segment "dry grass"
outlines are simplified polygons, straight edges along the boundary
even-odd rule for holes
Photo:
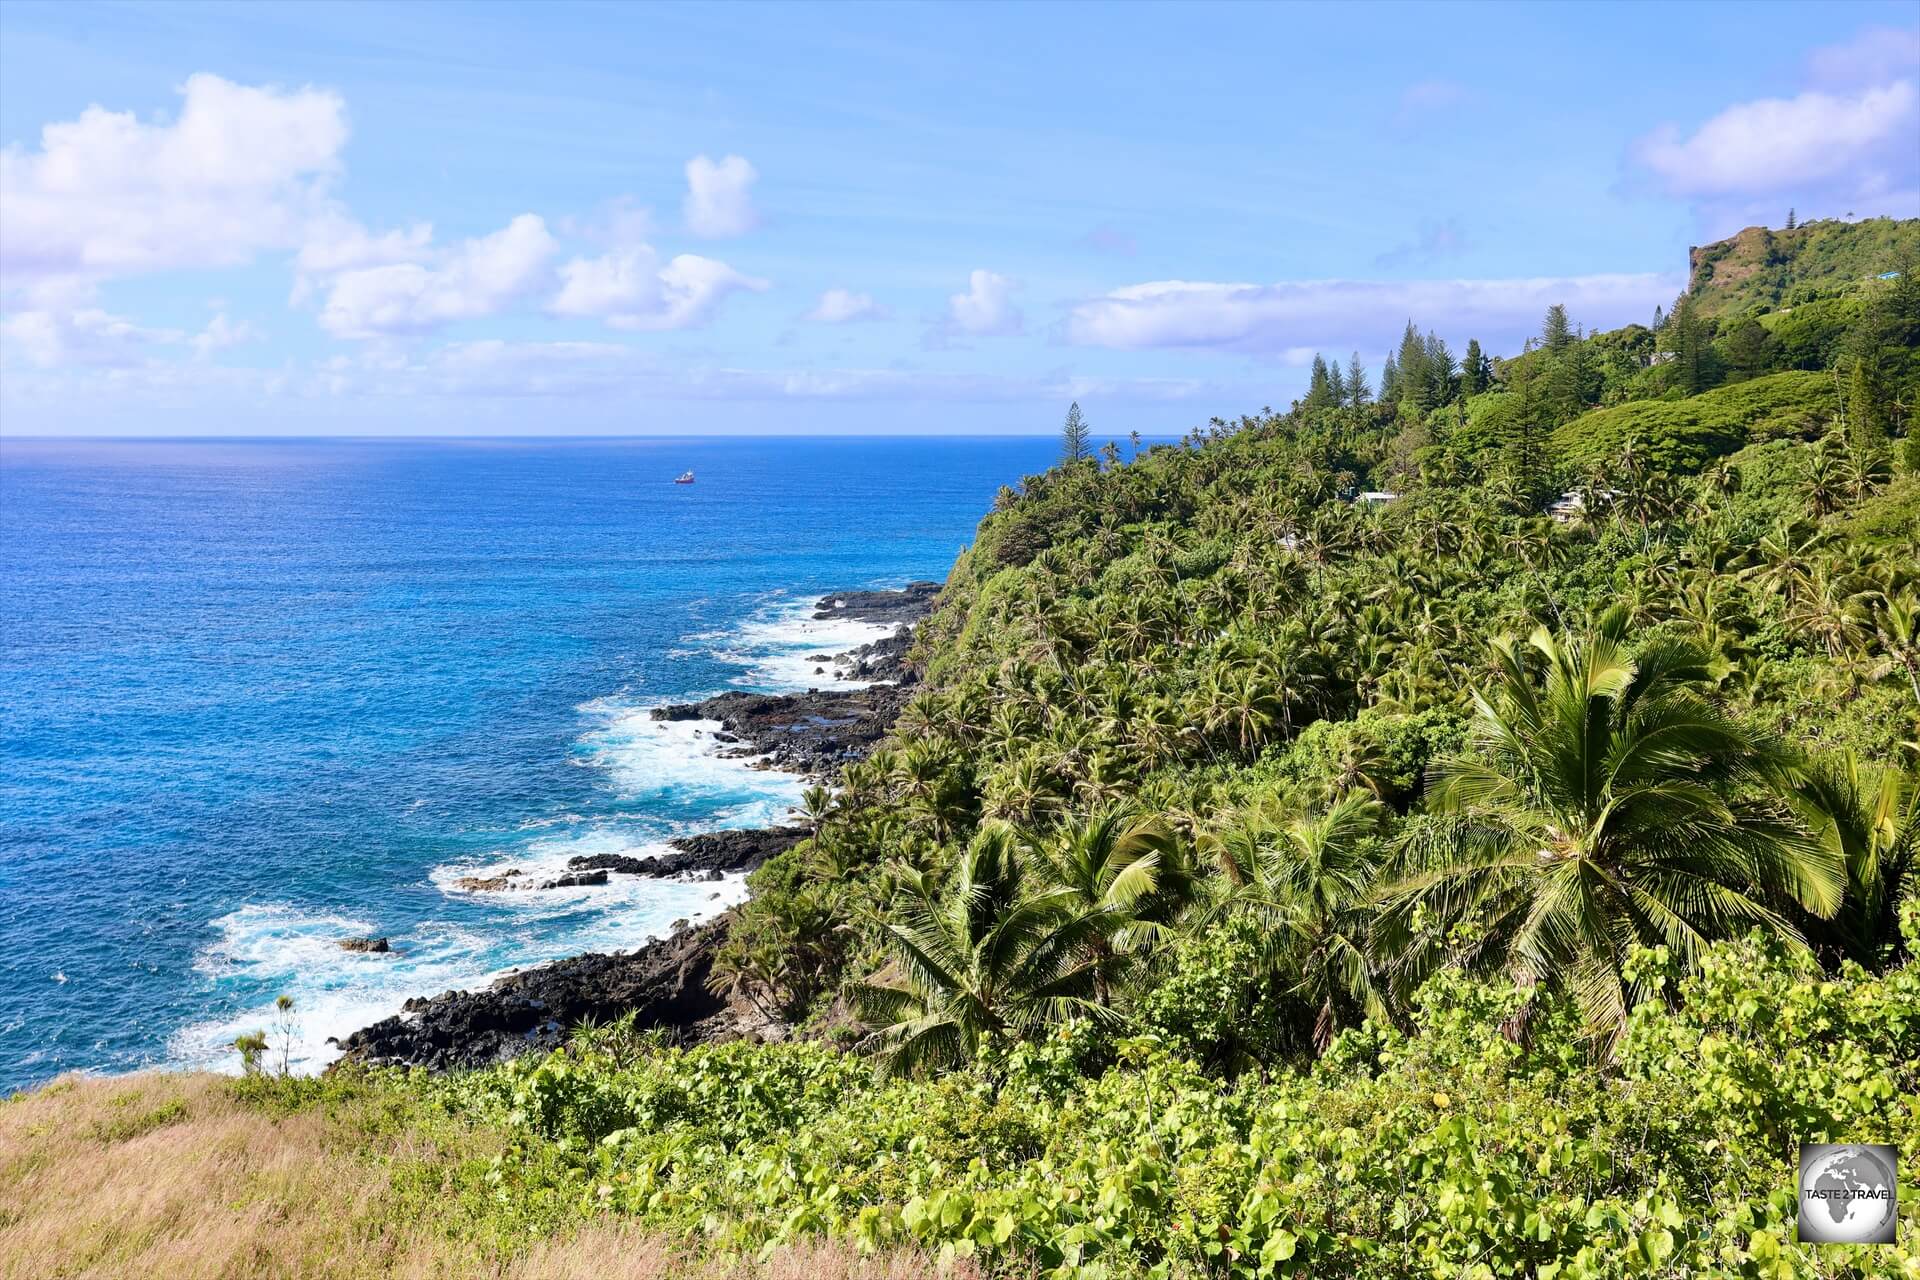
[[[452,1128],[428,1133],[383,1114],[376,1096],[279,1115],[245,1104],[221,1076],[155,1073],[114,1079],[66,1080],[0,1106],[0,1276],[12,1280],[95,1277],[105,1280],[373,1279],[420,1280],[666,1280],[681,1277],[736,1280],[902,1280],[937,1274],[927,1259],[909,1253],[868,1258],[830,1244],[794,1248],[763,1263],[714,1264],[692,1261],[670,1243],[614,1223],[597,1223],[512,1253],[476,1234],[451,1205],[439,1212],[431,1180],[455,1161],[488,1158],[496,1148],[488,1135]]]

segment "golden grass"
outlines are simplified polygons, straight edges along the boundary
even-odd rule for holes
[[[451,1126],[430,1133],[382,1114],[377,1096],[280,1115],[242,1102],[225,1078],[202,1074],[153,1073],[110,1079],[69,1079],[0,1105],[0,1276],[10,1280],[252,1280],[388,1280],[669,1280],[912,1280],[937,1273],[926,1257],[904,1253],[868,1258],[829,1244],[794,1247],[763,1263],[716,1264],[693,1261],[672,1243],[605,1220],[511,1251],[462,1227],[469,1225],[451,1206],[439,1213],[430,1180],[452,1162],[488,1159],[498,1146],[492,1136]]]

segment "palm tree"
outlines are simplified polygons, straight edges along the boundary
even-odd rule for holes
[[[1908,590],[1895,593],[1883,593],[1872,612],[1872,623],[1885,657],[1873,670],[1873,678],[1882,679],[1896,671],[1902,671],[1906,674],[1917,705],[1920,705],[1920,593]]]
[[[890,1073],[905,1074],[960,1065],[1039,1027],[1099,1008],[1094,1002],[1096,963],[1086,955],[1085,942],[1105,923],[1097,916],[1073,910],[1071,891],[1057,888],[1028,893],[1016,830],[996,824],[983,829],[961,854],[944,894],[925,873],[903,869],[900,904],[883,937],[903,973],[899,981],[855,984],[852,994],[861,1018],[876,1028],[864,1043],[883,1057]]]
[[[1467,958],[1485,965],[1502,965],[1526,987],[1544,981],[1570,990],[1596,1033],[1616,1034],[1637,994],[1622,972],[1632,946],[1664,944],[1690,963],[1706,943],[1758,925],[1798,940],[1777,904],[1788,899],[1816,917],[1830,917],[1840,905],[1847,877],[1839,856],[1819,844],[1766,789],[1785,765],[1772,741],[1732,720],[1700,694],[1707,658],[1691,644],[1656,640],[1631,657],[1623,644],[1624,614],[1616,608],[1581,640],[1565,641],[1539,628],[1523,647],[1507,636],[1493,643],[1501,678],[1494,692],[1473,694],[1478,711],[1471,752],[1436,765],[1434,808],[1451,819],[1436,847],[1398,886],[1390,913],[1400,928],[1416,903],[1428,903],[1443,921],[1473,920],[1481,937]],[[1537,681],[1528,655],[1545,667]]]
[[[1847,891],[1842,908],[1831,920],[1808,921],[1808,936],[1828,960],[1846,958],[1880,970],[1902,959],[1903,946],[1898,923],[1899,903],[1920,891],[1920,774],[1890,765],[1877,773],[1864,767],[1850,751],[1807,762],[1801,767],[1793,795],[1814,832],[1846,867]]]
[[[823,826],[837,810],[832,792],[824,786],[815,785],[806,788],[802,793],[798,812],[807,825],[811,837],[818,839]]]
[[[1370,931],[1376,905],[1375,885],[1382,865],[1373,838],[1379,834],[1386,809],[1374,796],[1353,791],[1318,812],[1288,816],[1266,805],[1250,809],[1215,843],[1216,855],[1229,886],[1221,904],[1222,910],[1252,910],[1273,928],[1273,961],[1287,971],[1297,994],[1316,1012],[1312,1039],[1323,1053],[1341,1025],[1368,1015],[1385,1020],[1389,1015],[1382,978],[1371,954]]]
[[[1162,818],[1137,815],[1115,808],[1063,829],[1054,839],[1033,849],[1037,866],[1055,887],[1066,892],[1065,900],[1073,911],[1097,919],[1101,925],[1086,938],[1086,954],[1094,964],[1095,1002],[1109,1005],[1112,982],[1122,961],[1164,937],[1194,887],[1177,835]]]

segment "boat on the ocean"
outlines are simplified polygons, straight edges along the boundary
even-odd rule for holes
[[[695,476],[693,470],[689,470],[676,477],[674,483],[679,484],[693,484],[695,481]]]

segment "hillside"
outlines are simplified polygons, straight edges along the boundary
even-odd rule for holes
[[[1836,293],[1899,268],[1903,260],[1920,260],[1920,221],[1879,218],[1851,222],[1828,219],[1779,230],[1752,226],[1727,239],[1689,250],[1689,288],[1706,318],[1780,309]]]
[[[1871,1252],[1796,1244],[1793,1151],[1801,1141],[1890,1141],[1920,1161],[1920,451],[1907,408],[1920,331],[1920,286],[1874,283],[1829,323],[1830,364],[1805,370],[1747,329],[1681,308],[1658,330],[1589,335],[1556,307],[1531,354],[1498,362],[1412,327],[1378,380],[1316,365],[1310,393],[1285,411],[1216,422],[1176,444],[1074,457],[1001,492],[916,635],[892,733],[806,802],[807,831],[752,874],[753,899],[719,929],[707,985],[763,1015],[751,1037],[702,1044],[629,1018],[578,1028],[560,1050],[446,1075],[351,1068],[314,1082],[256,1074],[204,1104],[263,1126],[311,1125],[346,1162],[273,1202],[333,1202],[363,1241],[414,1244],[411,1213],[457,1258],[492,1252],[516,1265],[611,1231],[724,1260],[826,1240],[914,1265],[920,1253],[1009,1277],[1920,1275],[1920,1204],[1909,1203],[1900,1243]],[[167,1104],[137,1097],[117,1127],[91,1092],[82,1130],[44,1093],[0,1109],[26,1156],[0,1165],[0,1243],[34,1242],[36,1260],[135,1258],[151,1220],[61,1237],[66,1187],[102,1222],[131,1182],[54,1177],[66,1164],[130,1160]],[[259,1272],[297,1273],[297,1245],[263,1227]],[[355,1178],[383,1170],[370,1206]]]

